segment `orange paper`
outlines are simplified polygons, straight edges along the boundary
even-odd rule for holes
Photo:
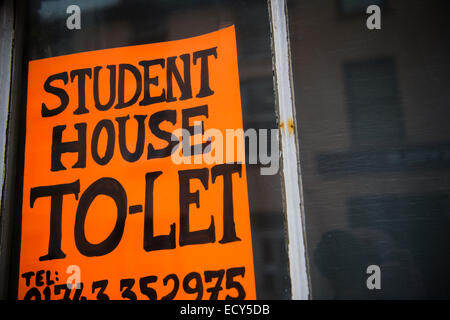
[[[220,130],[225,138],[225,129],[242,129],[242,117],[234,26],[201,36],[174,41],[86,52],[32,61],[29,67],[19,286],[19,299],[212,299],[241,298],[252,299],[256,298],[245,163],[207,163],[175,164],[167,153],[171,132],[201,123],[204,131],[212,128]],[[139,130],[143,130],[140,138],[143,144],[137,144]],[[67,280],[79,287],[67,288]]]

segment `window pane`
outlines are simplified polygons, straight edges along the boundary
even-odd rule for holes
[[[304,198],[306,231],[313,298],[450,298],[450,278],[448,271],[450,264],[450,201],[450,125],[449,91],[450,79],[450,29],[448,1],[390,1],[381,7],[381,30],[369,30],[366,26],[366,7],[371,4],[381,5],[380,1],[313,1],[291,0],[288,5],[299,140]],[[370,275],[365,272],[370,264],[381,267],[381,289],[369,290],[366,282]]]
[[[235,24],[244,129],[277,129],[273,86],[270,30],[267,3],[263,1],[246,1],[242,0],[224,1],[220,0],[170,1],[117,0],[87,1],[78,1],[81,11],[81,30],[69,30],[66,26],[67,13],[66,9],[73,1],[40,0],[31,2],[27,8],[27,20],[24,65],[29,65],[27,61],[94,50],[113,48],[183,39],[209,33]],[[247,164],[247,177],[252,235],[257,297],[264,299],[290,298],[290,287],[286,246],[285,224],[282,201],[282,191],[279,171],[273,175],[262,175],[260,164]],[[25,111],[25,100],[20,108]],[[273,154],[278,154],[278,150],[271,150]]]

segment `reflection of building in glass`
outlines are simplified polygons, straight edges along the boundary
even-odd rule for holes
[[[356,1],[288,1],[298,123],[299,129],[306,221],[313,298],[438,298],[449,297],[450,280],[446,272],[450,265],[450,243],[446,231],[450,226],[450,127],[447,122],[450,117],[448,86],[450,81],[450,24],[447,18],[450,6],[444,1],[429,3],[417,1],[389,1],[382,9],[382,29],[374,31],[367,30],[365,9],[357,8]],[[380,264],[382,275],[382,291],[366,289],[366,269],[369,264]]]
[[[403,120],[398,90],[394,60],[391,58],[381,58],[361,61],[352,61],[344,64],[344,73],[348,105],[349,119],[351,126],[351,133],[352,145],[358,148],[371,148],[382,146],[396,146],[400,144],[404,141],[404,135]]]

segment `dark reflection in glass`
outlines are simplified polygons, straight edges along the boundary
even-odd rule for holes
[[[450,298],[450,243],[449,239],[450,219],[449,197],[450,193],[450,93],[448,89],[450,85],[450,5],[448,1],[314,1],[288,0],[288,8],[301,162],[303,181],[306,228],[313,298]],[[365,8],[371,4],[381,4],[381,30],[367,30]],[[368,265],[378,265],[381,269],[381,290],[369,290],[365,282],[369,276],[366,272]]]
[[[352,144],[354,148],[366,148],[384,146],[395,146],[401,144],[404,139],[404,135],[403,120],[398,93],[395,67],[393,57],[382,58],[348,62],[343,65],[343,73],[344,73],[349,112],[349,120],[351,127],[351,134]]]
[[[81,8],[81,30],[67,30],[66,25],[66,9],[73,1],[29,1],[26,49],[27,59],[36,59],[87,51],[180,39],[204,34],[234,24],[236,28],[240,79],[244,122],[244,130],[248,128],[276,128],[272,73],[272,62],[270,40],[270,26],[266,1],[231,0],[194,0],[190,1],[172,0],[145,1],[141,0],[126,0],[76,1]],[[255,269],[256,275],[257,297],[264,299],[277,299],[290,297],[281,184],[279,175],[269,176],[261,176],[259,165],[248,165],[247,169]]]

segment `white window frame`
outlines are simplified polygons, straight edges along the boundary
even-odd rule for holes
[[[289,35],[288,28],[287,8],[285,0],[268,0],[271,24],[274,75],[277,109],[279,118],[280,134],[280,143],[282,170],[281,174],[283,187],[285,212],[287,219],[289,268],[291,283],[291,298],[295,300],[306,300],[310,298],[310,284],[307,267],[306,244],[304,222],[303,192],[302,187],[300,163],[299,159],[295,109]]]

